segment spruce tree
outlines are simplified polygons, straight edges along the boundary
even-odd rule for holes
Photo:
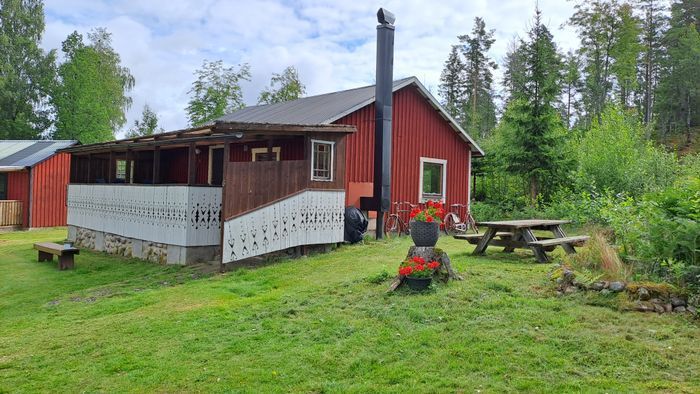
[[[615,41],[610,51],[614,61],[611,67],[611,72],[615,77],[617,84],[619,101],[623,108],[627,108],[630,98],[638,86],[637,81],[637,61],[640,54],[644,49],[640,41],[640,37],[642,33],[640,20],[634,16],[632,7],[628,4],[622,4],[617,10],[617,24]]]
[[[463,120],[462,110],[464,101],[465,91],[464,77],[465,71],[465,65],[461,58],[457,45],[453,45],[447,60],[445,61],[443,70],[440,78],[439,93],[443,100],[443,104],[448,113],[456,120],[461,123]]]

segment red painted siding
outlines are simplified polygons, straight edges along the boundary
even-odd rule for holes
[[[414,86],[409,86],[393,93],[392,163],[392,186],[391,197],[392,201],[406,201],[417,203],[419,197],[420,157],[426,157],[447,160],[447,174],[446,199],[448,204],[459,203],[468,204],[470,161],[471,156],[469,146],[431,104],[419,92]],[[355,125],[358,131],[347,138],[346,176],[346,191],[351,183],[373,182],[374,116],[374,104],[371,104],[333,123]]]
[[[67,186],[69,182],[70,172],[70,155],[65,153],[59,153],[35,166],[31,170],[32,184],[31,209],[31,222],[30,227],[42,227],[65,226],[67,213],[66,203],[67,193]]]
[[[8,200],[18,200],[22,202],[23,227],[28,227],[29,209],[29,172],[26,170],[21,171],[8,173],[8,191],[7,196]]]

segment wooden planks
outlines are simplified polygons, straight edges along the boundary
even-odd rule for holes
[[[545,246],[568,245],[572,245],[581,244],[587,241],[591,237],[583,235],[585,236],[573,236],[569,237],[557,238],[542,240],[538,240],[533,242],[529,242],[528,245]]]
[[[22,202],[17,200],[0,200],[0,226],[15,226],[22,225],[23,218],[22,215]]]

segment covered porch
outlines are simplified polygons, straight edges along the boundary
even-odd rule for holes
[[[257,239],[258,235],[287,220],[280,211],[276,217],[258,217],[260,212],[283,201],[333,196],[336,227],[341,222],[344,197],[345,136],[354,131],[354,127],[339,125],[287,125],[236,123],[217,123],[211,126],[67,149],[72,154],[70,183],[68,190],[68,214],[69,238],[84,247],[171,264],[186,264],[201,260],[229,262],[295,246],[313,243],[332,243],[342,241],[342,226],[338,235],[287,239],[283,233]],[[291,206],[284,209],[285,214],[297,217]]]

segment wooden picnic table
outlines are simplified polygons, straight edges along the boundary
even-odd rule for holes
[[[544,263],[549,260],[546,253],[561,245],[567,254],[575,253],[574,245],[579,245],[588,240],[589,236],[578,236],[568,237],[560,226],[571,222],[566,220],[551,220],[529,219],[527,220],[493,221],[476,223],[479,226],[483,226],[487,228],[484,234],[470,234],[454,235],[458,239],[464,239],[476,245],[473,255],[482,255],[488,246],[504,246],[504,252],[511,253],[517,248],[532,250],[537,260]],[[536,237],[533,230],[551,231],[554,237]]]

